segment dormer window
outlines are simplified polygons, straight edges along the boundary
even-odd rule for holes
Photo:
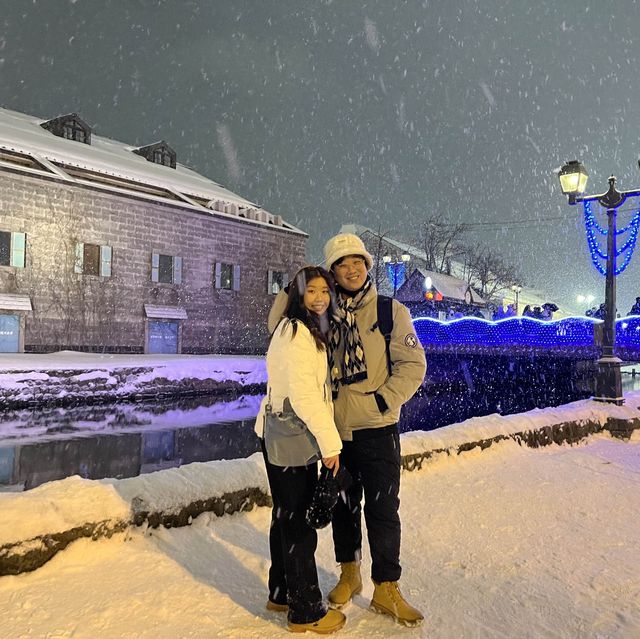
[[[41,126],[55,135],[62,138],[79,142],[91,145],[91,128],[77,114],[73,113],[72,114],[64,115],[42,123]]]
[[[75,121],[71,120],[63,125],[63,133],[62,137],[72,140],[84,143],[87,143],[87,135],[85,130]]]
[[[175,169],[176,167],[176,153],[166,142],[161,141],[153,144],[133,149],[133,152],[143,157],[148,161]]]

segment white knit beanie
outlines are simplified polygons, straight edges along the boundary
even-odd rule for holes
[[[368,271],[372,268],[373,262],[373,258],[367,250],[362,240],[357,235],[353,234],[343,233],[335,236],[328,240],[324,247],[324,252],[327,269],[331,269],[334,263],[347,256],[354,255],[361,256],[364,258]]]

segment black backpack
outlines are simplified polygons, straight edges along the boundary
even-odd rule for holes
[[[390,350],[391,335],[393,328],[393,321],[392,310],[393,298],[386,296],[378,295],[377,300],[377,320],[373,328],[378,328],[384,337],[388,374],[392,375],[392,364]]]

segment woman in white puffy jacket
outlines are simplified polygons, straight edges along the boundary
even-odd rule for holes
[[[342,444],[334,422],[328,375],[326,347],[328,339],[329,315],[335,296],[332,276],[320,267],[304,267],[296,275],[290,285],[287,303],[283,316],[273,334],[267,353],[268,392],[273,410],[279,413],[287,397],[295,412],[316,438],[325,466],[337,472]],[[319,588],[315,557],[317,533],[305,520],[306,510],[310,503],[318,480],[317,462],[304,466],[282,467],[269,463],[263,438],[265,399],[257,416],[255,430],[261,441],[273,503],[270,536],[271,566],[269,572],[269,596],[267,607],[270,611],[288,612],[288,629],[295,632],[309,631],[324,634],[339,630],[345,623],[345,616],[337,610],[327,610]]]

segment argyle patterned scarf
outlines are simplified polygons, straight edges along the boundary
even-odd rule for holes
[[[339,384],[348,385],[368,378],[364,351],[358,328],[355,319],[354,312],[360,309],[364,304],[364,300],[372,285],[371,279],[367,276],[367,281],[361,290],[354,296],[345,298],[338,294],[337,304],[338,308],[337,323],[331,332],[328,349],[329,367],[333,392],[337,392]],[[341,361],[337,361],[337,355],[341,341],[344,345]]]

